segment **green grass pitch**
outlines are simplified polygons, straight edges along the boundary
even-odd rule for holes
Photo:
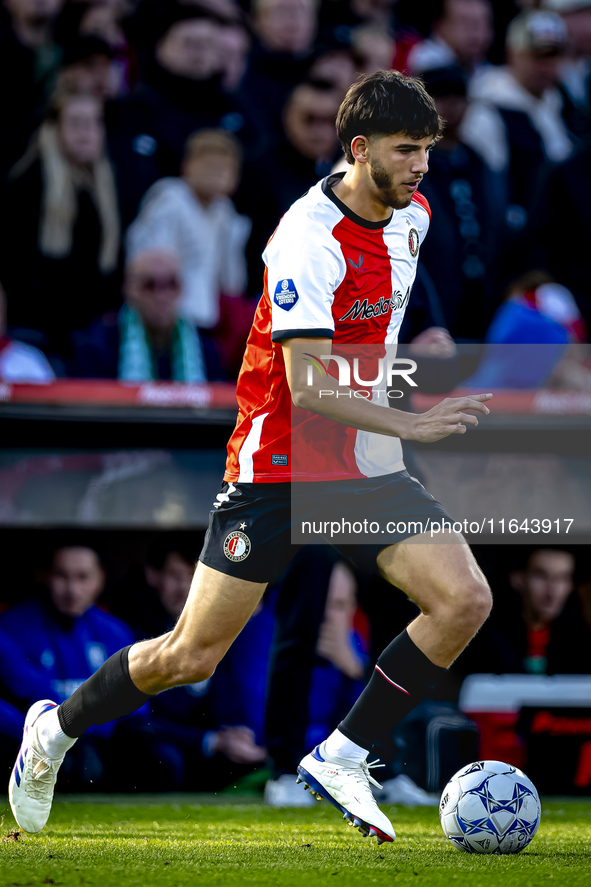
[[[383,808],[391,817],[398,835],[396,842],[378,847],[344,823],[337,812],[323,801],[311,809],[274,811],[251,799],[241,804],[238,798],[187,795],[58,798],[44,833],[14,837],[15,824],[6,798],[0,799],[0,887],[28,887],[51,884],[61,887],[151,887],[189,887],[209,885],[269,885],[281,887],[404,885],[423,887],[537,887],[541,885],[591,885],[591,801],[555,800],[543,802],[542,824],[532,844],[518,856],[473,856],[454,850],[441,833],[436,809]]]

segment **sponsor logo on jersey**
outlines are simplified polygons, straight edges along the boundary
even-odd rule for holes
[[[272,454],[272,458],[271,461],[272,465],[283,466],[288,466],[288,455],[284,454]]]
[[[410,254],[414,258],[418,255],[419,249],[419,234],[418,230],[414,227],[409,229],[408,237],[408,241]]]
[[[391,311],[400,310],[405,307],[408,302],[410,294],[410,286],[404,295],[399,291],[395,291],[390,298],[380,297],[377,303],[370,304],[367,298],[362,301],[357,299],[353,305],[346,314],[339,318],[339,321],[352,320],[366,320],[387,314]]]
[[[289,311],[294,307],[299,300],[299,295],[292,279],[283,279],[277,283],[274,295],[275,304],[284,310]]]
[[[356,263],[352,258],[347,258],[347,261],[352,268],[356,271],[360,271],[362,268],[364,262],[364,258],[361,252]]]
[[[233,531],[225,537],[223,548],[226,558],[234,562],[239,562],[244,560],[250,554],[251,548],[251,542],[248,536],[242,532],[238,531]]]

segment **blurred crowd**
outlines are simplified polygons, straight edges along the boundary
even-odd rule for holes
[[[420,267],[404,338],[422,344],[587,342],[591,323],[591,269],[589,205],[591,198],[591,0],[357,0],[46,0],[3,0],[0,12],[0,79],[5,89],[0,134],[0,379],[41,382],[64,376],[134,380],[162,379],[192,382],[235,378],[262,283],[262,249],[284,211],[314,183],[344,161],[333,123],[339,103],[358,73],[393,67],[422,77],[447,125],[421,189],[434,211],[431,231],[421,252]],[[589,373],[573,373],[574,387],[591,388]]]
[[[68,756],[60,782],[61,790],[151,791],[164,790],[218,791],[238,784],[265,792],[266,801],[275,806],[314,804],[313,798],[296,786],[294,775],[301,757],[335,728],[357,698],[385,641],[417,614],[413,605],[378,578],[359,575],[329,547],[313,546],[302,550],[269,590],[211,679],[160,694],[133,715],[88,731]],[[189,594],[196,555],[194,534],[172,533],[157,535],[145,548],[145,556],[114,582],[107,574],[94,537],[62,532],[58,541],[40,552],[34,568],[23,567],[16,602],[0,604],[0,767],[8,772],[19,744],[26,708],[40,697],[62,702],[113,653],[136,640],[165,633],[174,626]],[[554,548],[524,549],[518,545],[501,573],[492,580],[496,603],[493,615],[475,642],[450,669],[443,685],[388,736],[382,736],[375,751],[386,763],[382,798],[395,803],[432,805],[450,773],[478,755],[477,726],[458,709],[458,692],[466,675],[477,672],[541,675],[586,673],[591,635],[591,583],[571,551]],[[133,766],[122,770],[120,760],[133,760]]]

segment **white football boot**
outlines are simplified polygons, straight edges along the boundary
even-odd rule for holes
[[[42,830],[48,819],[51,809],[57,773],[64,757],[56,760],[50,759],[41,747],[37,738],[37,724],[40,717],[46,712],[56,707],[57,703],[50,700],[43,700],[36,703],[28,710],[25,721],[22,744],[9,783],[9,799],[13,814],[19,826],[26,832],[36,833]]]
[[[380,784],[370,775],[369,768],[385,765],[364,761],[359,763],[327,755],[324,742],[303,759],[298,767],[299,781],[319,799],[325,798],[339,810],[349,825],[358,828],[364,837],[375,836],[378,844],[385,842],[392,842],[396,836],[390,821],[380,810],[372,793],[371,785],[381,788]]]

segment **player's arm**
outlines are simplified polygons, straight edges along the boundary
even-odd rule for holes
[[[486,414],[490,412],[485,404],[493,394],[479,394],[457,398],[447,398],[425,413],[414,414],[382,406],[371,402],[364,397],[346,395],[351,389],[339,385],[337,379],[331,376],[330,383],[318,373],[312,373],[312,385],[308,384],[308,362],[301,357],[303,353],[318,358],[331,352],[332,341],[328,339],[293,338],[282,340],[287,379],[294,405],[313,412],[340,423],[362,430],[410,440],[433,442],[450,435],[465,433],[467,425],[478,426],[478,420],[471,412]],[[321,392],[329,387],[336,392],[331,396],[321,396]],[[336,391],[342,392],[342,396],[337,396]]]

